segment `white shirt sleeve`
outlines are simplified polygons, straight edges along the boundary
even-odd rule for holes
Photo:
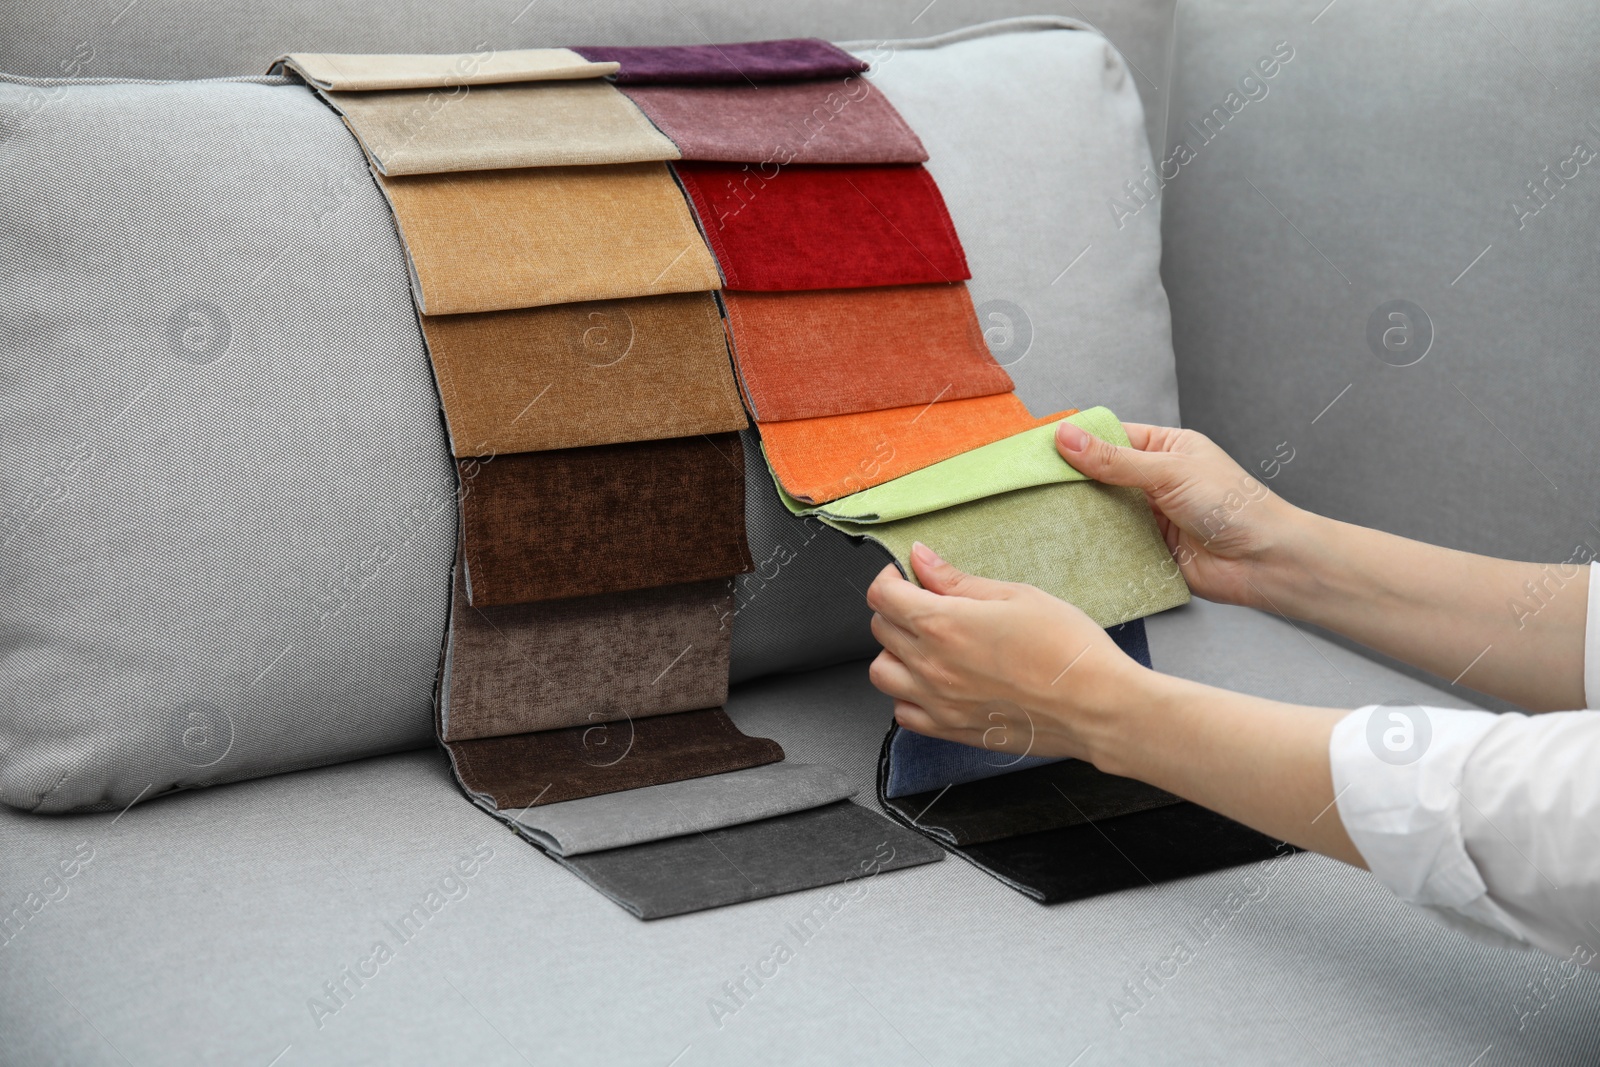
[[[1600,850],[1594,846],[1600,827],[1600,711],[1571,711],[1528,716],[1391,704],[1360,708],[1336,724],[1329,747],[1336,803],[1344,825],[1373,875],[1401,898],[1436,910],[1455,924],[1535,947],[1600,971]],[[1592,564],[1584,663],[1586,703],[1600,705],[1600,567]]]

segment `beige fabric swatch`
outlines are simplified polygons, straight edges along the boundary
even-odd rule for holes
[[[567,48],[551,48],[445,54],[376,54],[292,53],[277,58],[268,71],[279,75],[290,69],[316,88],[343,91],[385,90],[532,81],[601,78],[617,72],[618,62],[590,62]]]
[[[719,271],[665,162],[630,164],[497,170],[377,178],[391,204],[408,251],[418,306],[427,315],[479,312],[571,302],[720,289]]]
[[[341,113],[379,171],[389,176],[494,169],[661,161],[680,158],[678,147],[660,132],[634,103],[606,80],[566,81],[482,87],[458,86],[447,92],[416,89],[380,92],[323,92],[324,97]]]

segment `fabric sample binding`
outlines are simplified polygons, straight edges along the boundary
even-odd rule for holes
[[[281,56],[270,65],[268,74],[294,73],[316,88],[340,91],[370,91],[565,79],[595,79],[618,73],[618,63],[605,61],[591,61],[568,47],[450,54],[373,54],[295,53]]]
[[[841,80],[697,86],[671,85],[629,86],[623,91],[677,147],[683,159],[751,163],[773,168],[795,164],[874,164],[919,163],[929,159],[925,147],[881,92],[868,80],[858,76]]]
[[[467,588],[473,606],[502,605],[615,592],[728,577],[753,567],[745,537],[743,454],[737,435],[731,433],[462,460],[457,461],[462,492],[461,513]]]
[[[640,163],[603,166],[534,168],[377,178],[390,202],[407,249],[419,309],[428,316],[681,292],[704,292],[721,287],[717,268],[665,163]]]
[[[727,579],[536,603],[484,608],[469,605],[461,568],[458,563],[439,705],[439,736],[445,742],[526,733],[700,709],[723,704],[727,696],[733,601]]]
[[[772,291],[847,288],[961,281],[970,278],[969,267],[942,197],[930,174],[920,165],[773,167],[770,176],[737,164],[684,161],[673,166],[691,201],[729,289]]]
[[[561,856],[572,856],[724,828],[830,804],[853,796],[857,790],[838,769],[786,761],[743,770],[531,808],[513,814],[514,828],[547,851]]]
[[[743,735],[720,707],[562,729],[443,743],[459,783],[478,804],[497,811],[548,804],[744,769],[783,760],[783,751],[776,741]]]
[[[1002,394],[811,419],[760,423],[759,429],[764,453],[779,487],[801,504],[820,504],[856,493],[967,451],[1035,427],[1060,421],[1066,412],[1036,419],[1013,393]]]
[[[368,92],[323,92],[324,98],[341,113],[378,171],[388,176],[494,169],[628,163],[679,159],[680,151],[625,95],[603,79],[457,88],[452,94],[428,90]]]
[[[618,84],[647,84],[750,83],[813,78],[843,78],[866,70],[869,65],[830,43],[814,37],[747,42],[680,46],[575,46],[572,51],[594,62],[619,64],[614,78]]]
[[[911,406],[1011,392],[1012,378],[996,363],[985,342],[965,283],[778,293],[726,292],[722,297],[741,386],[755,418],[763,422],[788,421]]]
[[[421,320],[439,387],[453,452],[457,457],[486,456],[735,431],[748,426],[730,365],[722,319],[711,293],[690,293],[449,316],[424,316]]]
[[[942,851],[930,842],[847,800],[826,806],[708,832],[572,857],[556,857],[565,866],[640,919],[655,919],[830,885],[843,885],[816,906],[832,912],[867,890],[862,881],[885,872],[942,860]]]

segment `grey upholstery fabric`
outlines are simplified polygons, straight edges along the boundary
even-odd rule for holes
[[[1270,485],[1298,504],[1350,521],[1471,551],[1536,560],[1567,561],[1579,545],[1600,551],[1600,469],[1592,443],[1600,429],[1600,377],[1595,374],[1600,203],[1600,140],[1591,103],[1600,95],[1600,24],[1589,4],[1524,5],[1503,0],[1396,8],[1373,0],[1290,6],[1258,0],[1209,0],[1182,5],[1169,137],[1195,151],[1165,188],[1166,279],[1172,296],[1184,422],[1208,433],[1259,474],[1282,469]],[[1225,103],[1247,73],[1282,40],[1295,52],[1277,75]],[[1407,300],[1427,317],[1387,306]],[[1216,106],[1208,135],[1195,132]]]
[[[966,864],[950,861],[874,877],[863,897],[829,912],[824,888],[644,925],[459,799],[440,755],[421,751],[142,803],[123,814],[42,818],[0,810],[0,918],[36,895],[40,910],[0,933],[0,1031],[7,1063],[142,1064],[379,1064],[672,1063],[924,1063],[1237,1064],[1330,1063],[1591,1064],[1600,1056],[1600,981],[1541,956],[1482,946],[1395,899],[1365,874],[1309,854],[1281,860],[1270,875],[1251,867],[1049,908],[1034,903]],[[1323,704],[1402,698],[1455,705],[1460,702],[1266,615],[1196,603],[1151,621],[1156,666],[1270,695]],[[744,731],[777,737],[794,759],[836,765],[869,797],[878,744],[891,711],[855,664],[737,687],[728,710]],[[55,864],[86,845],[94,859],[63,882]],[[1163,964],[1181,938],[1195,957],[1175,971]],[[381,939],[393,957],[360,969]],[[598,997],[627,1011],[597,1012]]]
[[[29,809],[121,808],[136,797],[413,747],[429,739],[431,693],[447,611],[455,519],[454,483],[393,223],[354,143],[335,117],[303,88],[261,83],[36,86],[0,81],[0,203],[0,511],[0,801]]]

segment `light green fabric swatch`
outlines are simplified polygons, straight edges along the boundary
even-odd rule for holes
[[[1100,626],[1109,627],[1187,603],[1191,595],[1158,530],[1144,494],[1138,488],[1105,486],[1084,477],[1064,462],[1054,448],[1054,425],[1036,428],[825,505],[808,508],[788,500],[792,512],[812,515],[841,532],[873,541],[891,552],[904,572],[915,580],[908,558],[914,541],[923,541],[956,567],[981,576],[1033,585],[1081,608]],[[1119,421],[1103,407],[1067,417],[1082,429],[1119,445],[1129,444]]]
[[[807,505],[786,494],[779,483],[779,496],[791,513],[861,523],[888,522],[919,515],[1009,491],[1058,482],[1084,481],[1086,477],[1067,464],[1056,450],[1054,439],[1057,423],[1035,428],[972,450],[866,490],[819,505]],[[1108,408],[1095,407],[1065,418],[1091,434],[1123,447],[1130,443],[1119,421]]]

